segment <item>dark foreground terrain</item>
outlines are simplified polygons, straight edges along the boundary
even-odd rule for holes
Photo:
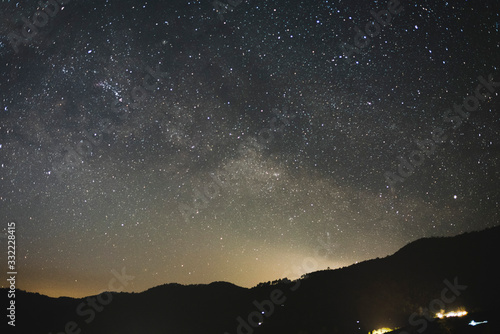
[[[222,281],[206,285],[190,285],[168,284],[150,289],[141,293],[113,293],[81,299],[65,298],[52,298],[34,293],[16,291],[16,333],[121,333],[173,333],[215,333],[219,334],[252,333],[318,334],[323,333],[365,333],[381,327],[400,328],[396,333],[500,333],[498,318],[500,294],[498,275],[494,272],[499,262],[500,246],[500,226],[483,231],[468,233],[454,237],[421,239],[409,244],[394,254],[385,258],[367,261],[341,269],[315,272],[300,280],[290,282],[285,279],[260,284],[252,289],[243,288]],[[461,308],[468,311],[468,315],[461,318],[436,319],[433,315],[441,309],[450,311]],[[474,322],[489,321],[473,326],[468,323]],[[2,295],[7,295],[7,290],[3,289]]]

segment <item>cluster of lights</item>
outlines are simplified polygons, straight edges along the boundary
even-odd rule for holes
[[[393,331],[394,330],[396,329],[390,329],[392,328],[383,327],[385,328],[381,328],[374,330],[368,334],[381,334]]]
[[[446,313],[440,312],[436,314],[436,317],[441,319],[445,318],[454,317],[461,317],[467,315],[467,311],[453,311]]]
[[[456,317],[462,317],[468,314],[468,312],[464,310],[456,311],[451,311],[446,313],[445,314],[443,309],[442,311],[436,314],[436,317],[441,319],[445,318]],[[368,333],[370,334],[382,334],[390,332],[396,330],[391,328],[383,327],[385,328],[379,328]],[[477,322],[476,323],[473,319],[468,325],[475,326],[479,324],[487,323],[487,321]]]

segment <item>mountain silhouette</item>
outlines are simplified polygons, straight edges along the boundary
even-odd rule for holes
[[[498,318],[500,296],[496,269],[500,252],[500,226],[481,231],[467,233],[452,237],[436,237],[419,239],[405,246],[391,256],[366,261],[340,269],[318,271],[294,281],[283,279],[260,284],[252,288],[244,288],[225,282],[197,285],[164,284],[139,293],[110,293],[84,298],[53,298],[34,293],[16,290],[16,331],[20,333],[77,333],[108,334],[112,333],[225,334],[280,334],[365,333],[381,327],[398,328],[394,333],[500,333]],[[443,307],[444,311],[465,310],[469,313],[463,318],[435,319],[435,314]],[[476,326],[468,325],[472,321],[489,321]],[[1,293],[6,297],[8,290],[2,289]]]

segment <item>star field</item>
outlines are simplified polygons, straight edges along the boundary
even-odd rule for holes
[[[18,288],[54,296],[85,296],[106,289],[111,270],[125,269],[134,278],[127,291],[141,291],[170,281],[185,284],[227,281],[247,287],[286,276],[292,279],[313,270],[342,267],[360,261],[392,254],[405,244],[422,237],[454,235],[497,225],[499,220],[500,102],[498,83],[480,91],[485,100],[467,117],[447,121],[442,114],[465,100],[483,79],[500,82],[499,3],[399,1],[400,10],[375,36],[356,40],[357,29],[364,34],[366,23],[375,20],[371,13],[389,9],[387,1],[242,1],[227,12],[208,1],[66,1],[28,41],[15,42],[13,33],[23,39],[23,17],[31,20],[35,12],[54,10],[41,4],[1,1],[0,65],[0,215],[4,230],[10,220],[17,223]],[[386,172],[398,172],[399,157],[410,157],[419,142],[430,139],[438,127],[446,137],[402,182],[388,183]]]

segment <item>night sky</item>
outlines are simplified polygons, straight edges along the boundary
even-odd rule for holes
[[[450,236],[498,225],[500,208],[500,62],[500,3],[496,1],[401,1],[398,5],[381,1],[232,1],[231,10],[225,11],[223,2],[199,1],[65,1],[64,6],[52,1],[45,9],[34,1],[0,1],[0,230],[7,230],[7,222],[16,222],[17,288],[54,296],[85,296],[106,290],[115,270],[134,277],[123,290],[139,292],[164,283],[194,284],[227,281],[246,287],[283,277],[296,278],[310,271],[347,266],[360,261],[390,255],[409,242],[428,236]],[[6,249],[5,235],[0,242]]]

